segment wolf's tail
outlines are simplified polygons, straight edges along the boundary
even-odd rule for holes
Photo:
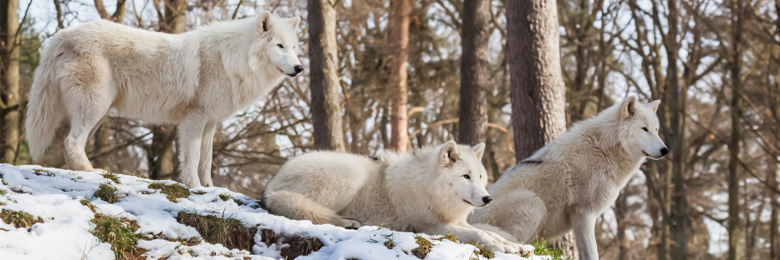
[[[63,40],[56,35],[50,39],[50,44],[42,53],[40,63],[35,72],[28,103],[25,124],[26,137],[31,156],[34,161],[39,160],[48,146],[50,145],[55,135],[55,131],[66,115],[64,104],[62,100],[60,88],[57,77],[57,60],[61,54],[65,52]]]

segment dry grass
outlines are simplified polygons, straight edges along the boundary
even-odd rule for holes
[[[415,241],[418,245],[418,247],[411,250],[412,254],[417,257],[421,259],[424,259],[426,255],[430,252],[433,246],[432,242],[431,242],[420,235],[415,235]]]
[[[146,237],[144,235],[135,233],[139,227],[137,222],[108,216],[103,214],[96,214],[94,219],[90,221],[96,225],[91,232],[97,238],[102,242],[109,243],[117,259],[142,259],[141,255],[146,251],[136,246],[138,240]]]
[[[37,223],[43,223],[43,221],[40,217],[36,218],[30,214],[26,212],[22,211],[15,211],[4,209],[0,213],[0,219],[7,224],[11,224],[16,228],[26,228],[31,226]]]
[[[84,198],[82,198],[81,200],[80,198],[80,203],[85,206],[86,206],[94,213],[96,213],[95,207],[88,199]]]
[[[103,173],[105,174],[100,174],[105,178],[111,180],[115,183],[117,184],[121,184],[121,182],[119,178],[116,174],[112,173]]]
[[[118,202],[121,198],[118,194],[117,189],[109,184],[101,184],[94,194],[93,197],[99,198],[111,204]]]
[[[194,227],[200,234],[203,239],[208,242],[214,244],[219,243],[229,248],[234,249],[236,248],[250,251],[254,243],[254,236],[256,232],[257,228],[246,228],[240,220],[230,217],[211,215],[202,215],[192,212],[180,211],[176,218],[179,223]]]
[[[161,190],[161,193],[166,194],[169,201],[176,203],[178,198],[185,198],[191,195],[189,190],[184,186],[176,184],[167,185],[159,182],[155,182],[147,186],[151,189],[157,189]]]

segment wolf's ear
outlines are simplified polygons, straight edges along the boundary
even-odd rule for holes
[[[457,161],[460,157],[459,153],[457,149],[457,144],[453,141],[449,141],[443,145],[439,153],[439,159],[440,163],[444,166],[448,166]]]
[[[301,20],[301,18],[299,17],[294,17],[289,20],[293,28],[293,29],[297,29]]]
[[[272,21],[273,19],[271,13],[267,11],[263,11],[258,17],[257,21],[256,30],[259,33],[263,33],[269,31],[272,25]]]
[[[630,96],[622,103],[621,108],[619,113],[621,121],[627,119],[635,114],[636,110],[636,97],[632,96]]]
[[[648,104],[648,107],[652,109],[654,113],[658,111],[657,110],[660,104],[660,100],[655,100]]]
[[[472,150],[476,155],[481,162],[485,149],[485,143],[480,143],[472,147]]]

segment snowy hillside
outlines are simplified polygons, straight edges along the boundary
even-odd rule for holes
[[[78,172],[34,166],[13,166],[4,163],[0,167],[0,218],[0,255],[4,259],[113,259],[118,256],[127,259],[359,259],[455,259],[468,260],[475,246],[456,243],[440,236],[393,231],[378,227],[363,227],[358,230],[348,230],[330,225],[314,225],[307,221],[296,221],[269,214],[259,207],[258,201],[222,188],[201,188],[187,189],[172,181],[159,182],[137,177],[118,174],[103,175],[91,172]],[[493,259],[527,259],[516,255],[496,253]],[[471,258],[487,259],[475,254]],[[545,259],[536,255],[535,259]]]

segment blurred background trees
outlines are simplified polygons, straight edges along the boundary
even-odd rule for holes
[[[494,179],[575,122],[588,118],[631,94],[646,102],[660,98],[661,135],[672,152],[666,159],[646,162],[619,196],[614,206],[597,220],[597,238],[602,259],[778,259],[778,157],[780,153],[780,23],[777,0],[691,0],[681,1],[635,0],[504,1],[496,0],[290,0],[7,0],[0,3],[0,103],[2,162],[65,167],[61,143],[69,128],[65,125],[58,131],[57,139],[40,162],[30,162],[22,128],[29,89],[42,45],[57,31],[96,19],[105,19],[150,31],[181,33],[213,22],[254,16],[259,7],[283,17],[303,17],[299,31],[304,76],[283,81],[262,101],[217,126],[213,151],[214,184],[259,198],[267,181],[288,158],[316,149],[335,149],[369,155],[455,140],[465,143],[487,142],[483,163]],[[177,178],[175,126],[154,126],[111,112],[87,149],[92,163],[116,172],[161,178]],[[528,24],[546,20],[544,31]]]

